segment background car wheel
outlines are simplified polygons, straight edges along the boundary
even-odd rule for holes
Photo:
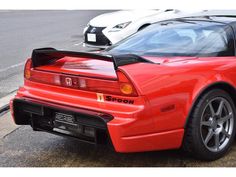
[[[223,156],[229,149],[234,139],[235,133],[236,124],[235,119],[235,106],[233,101],[227,92],[219,89],[214,89],[202,95],[194,107],[191,115],[190,115],[188,124],[186,128],[185,136],[183,146],[184,150],[188,151],[192,155],[199,159],[206,160],[215,160]]]

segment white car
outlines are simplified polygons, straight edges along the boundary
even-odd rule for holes
[[[107,13],[98,16],[92,19],[85,28],[83,33],[84,35],[84,46],[91,47],[101,48],[105,48],[116,43],[125,38],[144,28],[152,23],[163,20],[177,17],[183,14],[181,11],[173,9],[168,9],[166,10],[124,10]]]
[[[236,15],[236,10],[205,10],[201,11],[194,13],[188,15],[189,17],[194,16],[192,17],[197,16],[202,17],[206,16],[204,17],[211,16],[215,16],[213,15],[218,16],[223,16],[221,17],[225,16],[229,16],[228,17],[232,16],[234,18]]]

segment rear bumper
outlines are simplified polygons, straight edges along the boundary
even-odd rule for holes
[[[62,135],[71,136],[83,141],[95,144],[112,144],[116,152],[134,152],[158,150],[171,149],[175,149],[181,147],[184,130],[180,129],[162,132],[155,132],[155,127],[151,118],[148,104],[144,102],[139,105],[123,105],[119,103],[98,103],[88,99],[84,103],[82,98],[77,94],[73,95],[73,93],[70,89],[69,95],[65,94],[56,95],[58,92],[51,93],[47,85],[48,90],[44,92],[43,85],[41,85],[41,89],[25,88],[20,88],[16,97],[10,102],[11,110],[15,123],[21,125],[31,125],[36,130],[41,130]],[[79,121],[83,126],[93,127],[98,132],[94,138],[83,136],[78,137],[73,135],[55,132],[53,129],[54,127],[54,113],[57,112],[64,112],[85,117],[88,121],[87,122]],[[33,106],[39,107],[35,110],[26,110]],[[42,110],[43,109],[45,114],[42,114]],[[89,106],[85,106],[86,102]],[[51,108],[54,111],[50,111]],[[51,94],[52,100],[50,97]]]
[[[73,108],[37,100],[27,99],[13,99],[11,103],[12,112],[14,119],[15,123],[19,125],[31,125],[34,130],[45,131],[51,133],[75,138],[82,141],[94,144],[111,144],[110,141],[109,134],[107,131],[107,122],[111,121],[113,118],[111,115],[99,112],[91,111],[84,109]],[[65,113],[74,116],[76,120],[76,124],[69,122],[65,124],[61,121],[55,120],[55,113]],[[92,130],[94,134],[91,135],[91,132],[86,132],[86,130]]]

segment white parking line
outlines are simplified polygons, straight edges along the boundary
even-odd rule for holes
[[[11,69],[22,66],[26,63],[24,62],[19,63],[14,65],[12,65],[3,69],[0,69],[0,74],[1,72],[5,72],[10,69]]]

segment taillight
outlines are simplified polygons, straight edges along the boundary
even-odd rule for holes
[[[32,61],[31,59],[28,59],[26,62],[24,70],[24,76],[26,79],[30,79],[31,75]]]
[[[128,95],[133,93],[133,88],[131,84],[127,83],[121,83],[120,85],[120,89],[122,93]]]
[[[133,85],[123,72],[120,71],[120,70],[116,70],[118,71],[116,72],[118,77],[119,88],[121,93],[128,96],[130,95],[131,96],[137,96],[137,93]]]
[[[119,70],[115,73],[117,73],[117,80],[112,80],[100,78],[94,78],[82,76],[69,75],[65,74],[58,73],[54,73],[43,71],[41,71],[37,69],[31,69],[31,62],[32,61],[28,60],[25,66],[25,78],[29,79],[29,80],[38,82],[48,84],[66,87],[76,89],[95,92],[99,93],[110,94],[128,96],[137,96],[137,94],[136,90],[130,81],[123,72],[119,71]]]

